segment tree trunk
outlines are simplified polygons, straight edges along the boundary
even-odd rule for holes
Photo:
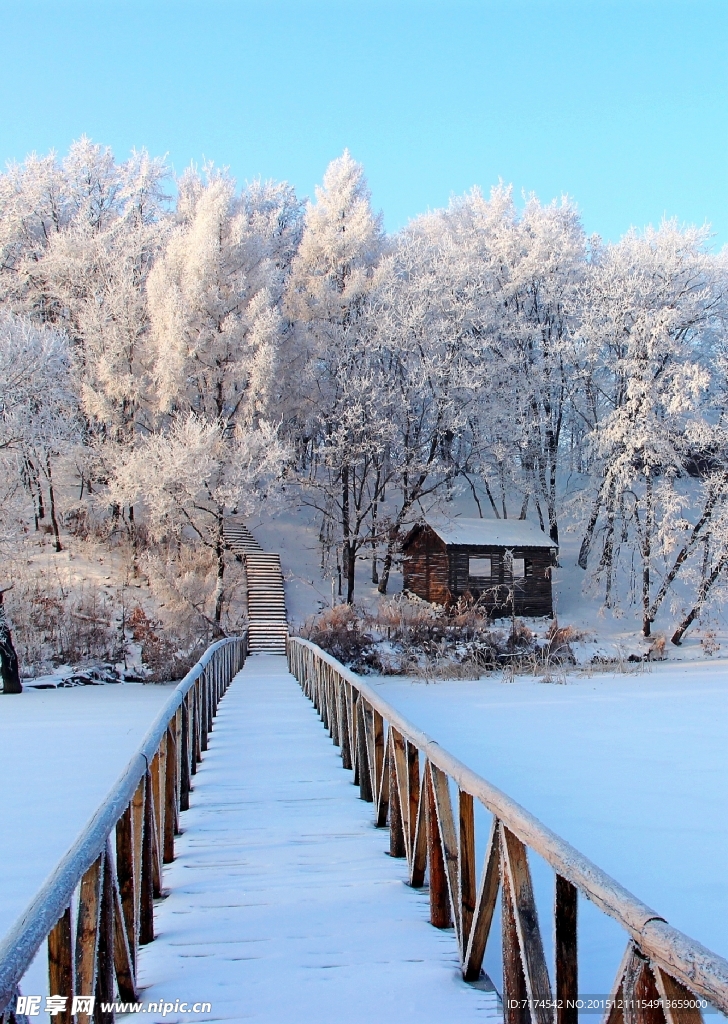
[[[355,578],[356,552],[349,545],[346,565],[347,571],[347,603],[352,605],[354,600]]]
[[[371,538],[372,556],[372,566],[371,581],[374,585],[379,583],[379,579],[377,561],[377,522],[378,506],[375,500],[372,510]]]
[[[343,539],[342,548],[343,571],[347,584],[347,604],[353,603],[353,594],[354,590],[353,579],[353,567],[351,563],[354,561],[351,543],[350,512],[350,497],[349,466],[343,466],[341,472],[342,494],[342,535]]]
[[[484,473],[481,476],[490,505],[495,515],[496,519],[500,519],[501,517],[495,502],[495,500],[490,488],[489,483]]]
[[[388,542],[378,589],[379,594],[386,594],[393,561],[394,551],[399,538],[400,530],[403,522],[413,504],[413,500],[407,500],[403,505],[394,524],[389,532]]]
[[[685,633],[700,612],[710,590],[720,574],[728,565],[728,551],[725,551],[710,574],[705,580],[699,590],[698,597],[695,605],[680,624],[671,638],[672,643],[679,646]]]
[[[502,507],[502,515],[503,519],[507,519],[506,494],[504,469],[504,465],[501,461],[498,465]]]
[[[589,520],[587,526],[581,545],[577,565],[585,571],[588,565],[588,558],[593,538],[594,533],[601,509],[603,494],[607,481],[606,476],[601,484],[593,505]]]
[[[614,574],[614,564],[613,560],[615,519],[616,512],[614,502],[614,486],[612,485],[608,491],[607,500],[607,524],[605,532],[600,568],[606,570],[605,598],[605,607],[612,608],[612,589]]]
[[[215,548],[215,552],[217,561],[216,590],[214,621],[217,626],[220,626],[224,600],[224,588],[223,584],[225,568],[224,552],[225,552],[223,529],[224,521],[223,514],[219,513],[217,519],[217,532]]]
[[[549,472],[548,491],[546,496],[548,508],[551,538],[557,546],[559,542],[559,530],[557,512],[557,474],[559,441],[561,429],[561,414],[559,414],[557,430],[549,429],[546,433],[549,461]]]
[[[34,515],[35,531],[38,532],[40,527],[39,523],[45,516],[45,512],[43,502],[43,495],[38,473],[31,459],[26,456],[24,458],[24,470],[28,488],[33,500],[34,508]]]
[[[49,495],[50,515],[55,541],[55,549],[57,553],[62,551],[59,529],[56,513],[55,497],[51,467],[50,455],[46,453],[46,471],[49,489]]]
[[[20,680],[18,660],[13,643],[10,628],[3,605],[3,592],[0,590],[0,677],[2,681],[4,694],[15,694],[22,693],[22,685]]]
[[[643,552],[642,594],[643,616],[642,632],[644,637],[649,637],[651,630],[650,607],[650,578],[651,556],[651,540],[654,515],[652,477],[648,468],[646,474],[645,509],[645,517],[643,541]]]

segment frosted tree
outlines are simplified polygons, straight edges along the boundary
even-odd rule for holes
[[[387,537],[379,590],[386,594],[394,557],[405,525],[446,497],[458,475],[473,457],[473,440],[470,419],[476,396],[484,382],[474,349],[473,303],[458,291],[459,276],[453,273],[452,250],[438,238],[433,239],[417,224],[401,234],[392,253],[383,262],[368,314],[375,332],[373,345],[379,361],[382,386],[380,404],[382,421],[389,424],[391,433],[387,461],[389,479]]]
[[[514,485],[522,492],[520,516],[525,518],[531,498],[543,529],[558,543],[558,478],[561,465],[564,432],[574,380],[569,368],[579,314],[580,284],[586,264],[586,241],[576,209],[567,199],[544,206],[531,195],[520,213],[515,207],[511,188],[499,185],[486,200],[478,189],[451,203],[450,208],[424,221],[429,234],[440,231],[451,268],[456,299],[470,307],[470,331],[487,371],[488,384],[480,394],[480,410],[474,414],[483,460],[478,468],[495,514],[507,517],[507,490]],[[497,478],[501,501],[494,502],[488,476]]]
[[[279,440],[276,428],[262,420],[255,430],[235,429],[232,434],[224,421],[206,421],[190,413],[175,416],[168,430],[148,436],[136,446],[122,451],[109,486],[109,501],[139,506],[144,514],[151,536],[158,541],[173,538],[180,542],[191,536],[214,554],[216,570],[210,622],[219,633],[225,602],[225,545],[223,531],[225,517],[233,510],[249,514],[271,499],[270,486],[281,474],[287,451]]]
[[[385,245],[380,215],[375,217],[363,168],[346,152],[329,165],[314,202],[308,204],[300,247],[293,264],[286,300],[287,315],[297,323],[296,339],[299,358],[288,377],[294,408],[300,418],[298,431],[310,437],[312,472],[301,477],[315,493],[312,502],[324,515],[324,533],[329,526],[341,547],[347,602],[354,599],[356,557],[369,538],[367,524],[378,505],[384,484],[383,467],[387,427],[383,425],[375,394],[376,374],[371,365],[364,314],[371,291],[375,272]],[[324,471],[315,473],[319,458]]]
[[[143,153],[134,153],[130,160],[116,168],[113,191],[114,208],[101,215],[92,194],[67,229],[52,239],[45,261],[57,300],[64,310],[63,320],[75,344],[75,355],[80,379],[82,404],[92,428],[102,430],[106,436],[130,440],[146,387],[149,317],[147,308],[146,283],[151,268],[165,238],[165,212],[167,200],[163,184],[169,173],[164,163]]]
[[[103,208],[103,188],[92,189],[69,226],[52,238],[45,260],[47,277],[56,300],[64,311],[60,321],[65,324],[73,341],[74,370],[88,438],[97,456],[88,470],[81,469],[81,491],[107,476],[104,468],[116,460],[118,446],[134,444],[139,431],[150,429],[155,417],[150,395],[150,371],[151,363],[149,317],[146,289],[148,275],[166,234],[164,180],[169,175],[164,163],[141,152],[119,167],[107,186],[109,207]],[[134,509],[128,508],[129,526],[133,533]]]
[[[0,286],[7,303],[42,323],[52,322],[65,329],[71,341],[70,352],[87,441],[104,454],[101,460],[80,457],[79,463],[100,466],[114,460],[113,446],[133,442],[137,428],[149,425],[146,404],[148,384],[146,277],[164,237],[165,194],[162,188],[168,173],[163,161],[135,152],[124,164],[117,164],[110,150],[84,138],[73,144],[67,157],[29,158],[23,165],[13,166],[0,180],[0,205],[5,213]],[[86,483],[90,489],[93,473],[81,468],[81,497]]]
[[[66,335],[50,326],[39,327],[26,319],[7,314],[0,315],[0,455],[8,477],[15,475],[31,495],[35,507],[36,527],[40,518],[44,518],[46,495],[57,552],[61,550],[61,545],[53,467],[57,458],[68,452],[78,437],[77,409],[72,384],[70,353]]]
[[[704,247],[706,231],[692,228],[681,230],[671,221],[641,234],[630,232],[620,243],[603,249],[589,283],[589,302],[584,305],[582,330],[594,354],[593,380],[600,397],[590,442],[595,459],[594,474],[596,489],[580,556],[580,564],[585,567],[598,522],[603,522],[602,551],[597,573],[604,578],[606,604],[611,604],[621,549],[638,551],[641,569],[635,597],[642,606],[642,631],[646,637],[666,589],[653,594],[655,559],[659,553],[666,559],[690,526],[684,515],[686,501],[677,484],[696,453],[711,449],[717,439],[710,405],[711,377],[705,355],[712,336],[721,333],[724,312],[723,283]]]
[[[54,321],[66,312],[55,291],[46,258],[52,242],[72,225],[84,225],[93,234],[105,229],[117,216],[123,193],[123,176],[109,148],[100,146],[83,137],[72,144],[67,156],[60,161],[54,152],[43,158],[32,155],[22,164],[12,164],[0,179],[0,293],[15,309],[43,322]]]
[[[149,296],[155,354],[154,370],[162,410],[194,411],[198,416],[224,421],[230,426],[265,414],[275,387],[277,358],[284,326],[278,304],[300,233],[300,205],[289,185],[256,182],[237,196],[234,182],[225,174],[208,167],[205,178],[190,170],[180,181],[177,224],[149,279]]]

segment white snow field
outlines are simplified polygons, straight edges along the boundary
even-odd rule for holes
[[[251,656],[221,702],[207,753],[195,777],[190,810],[184,813],[175,861],[165,868],[164,885],[170,894],[157,906],[156,940],[141,950],[140,963],[141,998],[146,1001],[210,1001],[212,1012],[195,1016],[170,1013],[164,1019],[238,1020],[306,1024],[370,1022],[380,1017],[406,1022],[481,1021],[497,1014],[495,995],[461,982],[453,934],[430,927],[428,895],[404,885],[404,862],[387,857],[388,831],[374,828],[371,805],[362,802],[316,712],[288,671],[283,657]]]
[[[388,702],[457,757],[516,800],[678,928],[725,958],[728,950],[728,661],[653,666],[650,671],[633,674],[569,675],[565,686],[521,676],[510,684],[497,677],[472,681],[445,681],[429,685],[402,679],[366,678]],[[608,993],[627,939],[623,931],[592,906],[580,900],[580,992]],[[553,873],[536,857],[531,857],[544,942],[550,945]],[[496,984],[500,984],[496,951],[489,949],[484,966]]]
[[[140,744],[148,728],[171,693],[172,685],[119,684],[42,690],[27,689],[23,694],[0,697],[0,744],[3,780],[0,800],[0,935],[6,934],[104,800]]]
[[[173,685],[118,684],[41,690],[27,689],[23,694],[0,697],[0,745],[3,779],[0,800],[0,936],[7,933],[104,800],[139,745],[152,722],[172,691]],[[22,984],[25,994],[47,993],[47,972],[44,945]]]

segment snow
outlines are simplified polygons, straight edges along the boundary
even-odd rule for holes
[[[536,524],[525,520],[512,519],[456,518],[433,517],[428,517],[427,522],[442,540],[449,545],[524,547],[545,547],[554,549],[558,547]]]
[[[26,691],[22,694],[0,697],[0,746],[3,756],[3,785],[0,794],[0,894],[0,936],[6,934],[93,815],[122,772],[164,703],[168,700],[172,686],[123,684]],[[31,982],[45,986],[45,966],[41,964],[25,982],[24,991],[32,994]]]
[[[394,678],[367,678],[383,697],[443,746],[538,817],[675,926],[719,954],[728,956],[728,886],[724,856],[728,841],[728,660],[708,663],[644,666],[632,674],[567,675],[565,685],[548,684],[523,676],[508,684],[500,676],[476,681],[452,680],[431,685]],[[607,993],[627,938],[623,931],[582,900],[580,932],[580,991]],[[538,858],[533,859],[544,941],[549,945],[549,916],[553,895],[553,875]],[[492,952],[484,967],[497,983],[498,967]]]
[[[484,1020],[495,1013],[495,996],[461,982],[453,932],[438,932],[428,924],[428,894],[405,886],[405,862],[388,858],[388,832],[373,827],[371,805],[363,803],[314,709],[278,656],[251,656],[220,704],[209,749],[195,778],[190,811],[183,813],[175,863],[165,867],[164,884],[170,895],[157,906],[156,940],[140,952],[140,979],[144,1001],[211,1001],[212,1013],[195,1019],[314,1022],[372,1022],[385,1011],[392,1020],[427,1022]],[[164,1019],[171,1022],[187,1018],[173,1013]]]

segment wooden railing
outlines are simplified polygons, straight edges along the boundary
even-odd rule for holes
[[[480,977],[485,950],[500,890],[502,930],[503,1002],[505,1024],[576,1024],[579,1008],[577,948],[577,900],[580,893],[623,926],[630,937],[609,998],[605,1002],[605,1024],[700,1024],[702,1000],[724,1013],[728,1012],[728,962],[680,932],[500,790],[475,773],[404,718],[364,681],[310,642],[292,637],[288,645],[289,668],[317,709],[341,754],[343,766],[352,770],[362,798],[373,803],[376,826],[389,826],[391,856],[406,858],[410,885],[422,888],[429,873],[430,923],[439,928],[454,927],[463,978],[472,982]],[[554,910],[555,964],[552,980],[546,963],[526,848],[542,856],[556,873]],[[479,801],[493,817],[480,881],[476,876],[474,801]],[[458,798],[453,808],[451,785]]]
[[[43,942],[47,939],[50,994],[67,997],[66,1009],[54,1018],[61,1024],[89,1024],[91,1017],[83,1011],[72,1015],[74,995],[98,997],[94,1020],[104,1020],[98,1005],[114,1000],[116,989],[122,1001],[137,1002],[136,978],[139,947],[154,940],[153,900],[162,895],[162,865],[174,859],[174,836],[179,833],[179,812],[188,808],[191,781],[207,745],[218,702],[245,660],[247,636],[219,641],[212,646],[175,689],[138,750],[100,808],[0,946],[0,1022],[11,1020],[19,983]]]

